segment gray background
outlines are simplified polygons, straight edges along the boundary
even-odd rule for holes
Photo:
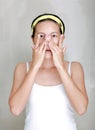
[[[30,24],[34,17],[42,13],[48,12],[50,13],[54,13],[58,15],[64,20],[66,27],[65,39],[64,43],[67,47],[66,56],[65,58],[70,61],[75,60],[81,62],[84,68],[85,76],[86,87],[89,98],[89,103],[88,110],[86,114],[82,116],[77,116],[78,130],[95,130],[95,102],[94,98],[95,92],[95,61],[94,57],[95,51],[95,25],[94,27],[95,21],[95,0],[47,0],[49,1],[41,0],[0,0],[0,130],[23,130],[24,120],[24,112],[22,112],[20,116],[16,117],[11,114],[9,110],[8,101],[8,99],[12,84],[14,68],[18,62],[25,62],[31,60],[31,39],[30,37],[31,33]]]

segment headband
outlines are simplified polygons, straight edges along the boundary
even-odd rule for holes
[[[65,26],[62,20],[57,16],[53,14],[44,14],[42,15],[41,15],[34,19],[31,25],[31,29],[33,34],[34,29],[38,22],[39,22],[43,20],[50,19],[56,22],[56,24],[57,22],[60,27],[63,35],[65,31]]]

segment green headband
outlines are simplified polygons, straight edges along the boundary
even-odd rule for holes
[[[34,29],[38,22],[42,21],[43,20],[50,19],[54,21],[59,24],[59,25],[61,29],[63,35],[65,31],[65,26],[63,22],[58,16],[51,14],[44,14],[42,15],[41,15],[34,19],[34,20],[31,25],[32,35],[34,30]]]

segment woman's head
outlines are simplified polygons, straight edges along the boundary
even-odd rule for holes
[[[64,24],[60,18],[59,17],[52,14],[44,14],[42,15],[41,15],[34,19],[34,20],[31,25],[32,33],[32,38],[34,46],[39,45],[40,48],[43,45],[45,45],[46,49],[45,53],[47,56],[45,57],[51,57],[52,52],[51,54],[50,44],[59,46],[61,42],[62,43],[63,43],[64,37],[65,28]]]
[[[34,19],[31,25],[32,34],[32,38],[34,38],[36,30],[37,25],[42,22],[49,21],[51,21],[58,25],[60,34],[64,34],[65,32],[65,26],[62,20],[57,16],[53,14],[44,14],[40,15]]]

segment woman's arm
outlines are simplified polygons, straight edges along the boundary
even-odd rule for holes
[[[88,98],[87,93],[85,87],[84,74],[83,69],[81,64],[77,62],[72,62],[71,67],[71,76],[69,75],[64,66],[61,66],[57,67],[59,73],[65,88],[65,90],[70,101],[73,107],[76,111],[79,115],[80,113],[80,115],[85,113],[88,105]]]
[[[25,106],[29,97],[30,93],[32,89],[32,86],[34,82],[34,80],[38,70],[36,67],[31,67],[28,73],[27,74],[26,68],[26,64],[24,63],[20,63],[22,64],[18,64],[15,69],[14,74],[14,76],[12,88],[9,99],[9,104],[11,112],[15,115],[19,115],[21,113]]]

